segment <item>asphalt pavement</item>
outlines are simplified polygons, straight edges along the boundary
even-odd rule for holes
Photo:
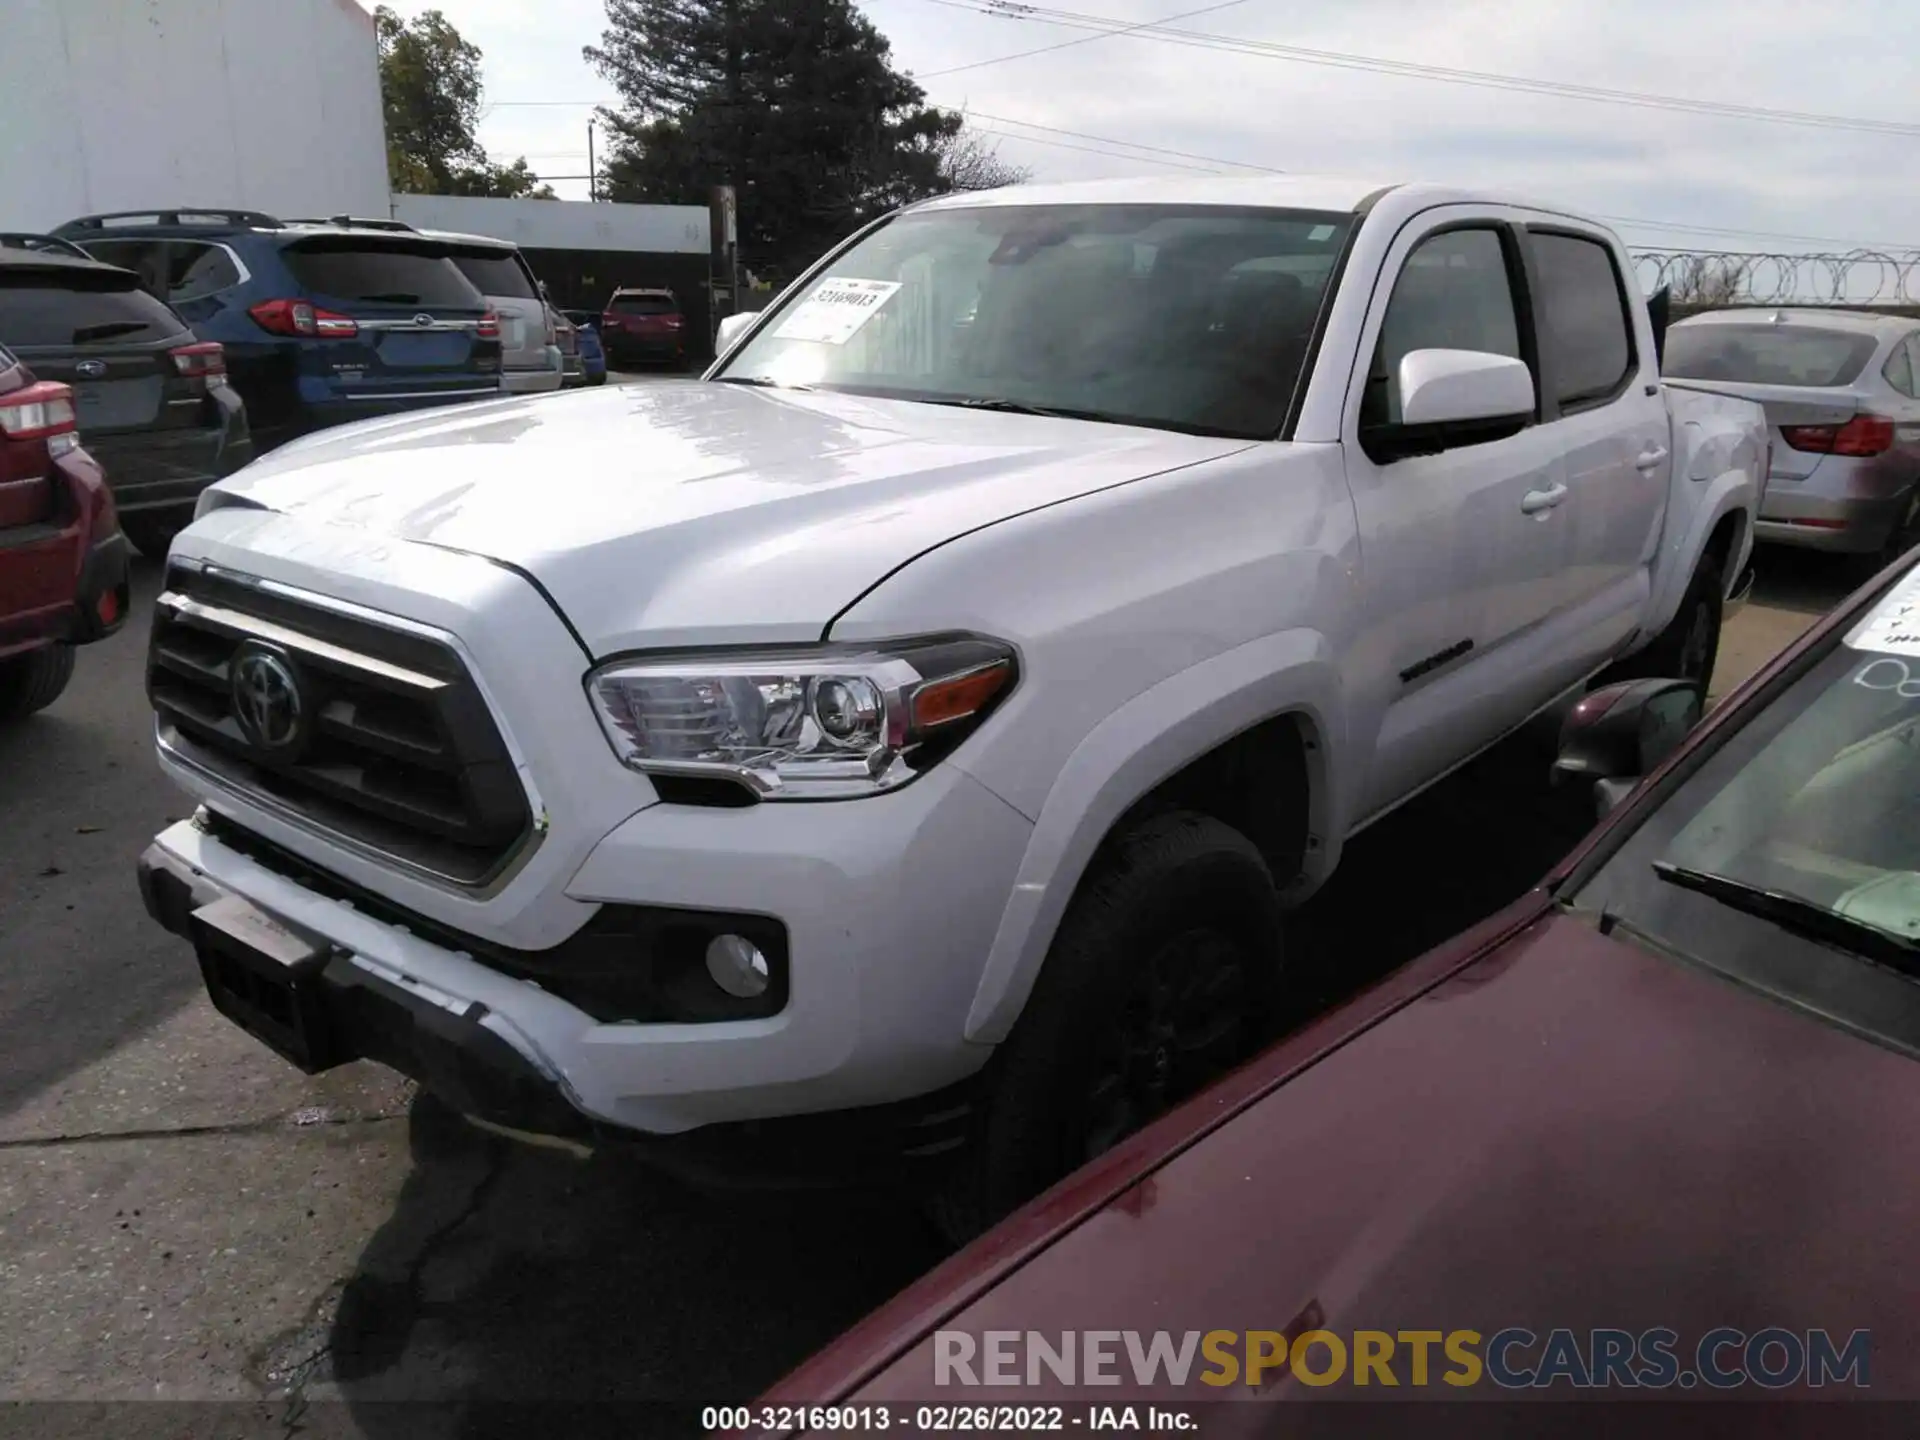
[[[744,1401],[941,1257],[911,1204],[886,1192],[707,1196],[606,1153],[583,1160],[482,1135],[386,1072],[358,1065],[308,1080],[212,1013],[186,946],[147,921],[134,888],[134,860],[151,835],[190,808],[155,769],[140,670],[156,566],[136,568],[137,615],[122,635],[83,652],[72,690],[48,712],[0,737],[0,1400],[218,1400],[255,1402],[285,1421],[309,1404],[372,1436],[422,1433],[417,1416],[383,1401],[663,1399],[704,1405]],[[1359,838],[1309,919],[1326,1001],[1390,969],[1523,891],[1585,827],[1584,807],[1544,797],[1538,755],[1493,756]],[[1790,555],[1766,557],[1761,597],[1729,627],[1714,690],[1725,691],[1846,591],[1837,567]]]

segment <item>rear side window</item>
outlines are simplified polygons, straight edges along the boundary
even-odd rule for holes
[[[1913,339],[1909,338],[1895,345],[1883,369],[1884,379],[1898,392],[1909,397],[1916,397],[1915,378],[1912,362]]]
[[[233,258],[224,247],[212,244],[186,242],[177,244],[170,250],[168,299],[175,303],[202,298],[229,289],[241,282],[241,274]]]
[[[473,309],[483,309],[482,297],[444,253],[357,239],[308,241],[285,249],[281,255],[297,283],[308,292],[344,301]]]
[[[144,289],[173,303],[192,300],[218,293],[240,283],[243,275],[224,246],[207,242],[132,238],[89,242],[88,251],[96,258],[136,273]]]
[[[608,306],[609,311],[616,314],[657,315],[677,313],[677,304],[671,297],[663,295],[616,295]]]
[[[486,254],[482,255],[454,255],[454,263],[465,277],[483,296],[531,300],[539,298],[533,281],[517,257],[509,254]]]
[[[169,307],[139,289],[76,288],[37,274],[0,272],[0,339],[15,348],[65,348],[107,343],[138,343],[175,336],[185,328]]]
[[[1554,378],[1558,401],[1564,406],[1605,399],[1621,388],[1633,366],[1631,334],[1624,290],[1610,247],[1591,239],[1537,232],[1531,236],[1540,292],[1535,306],[1543,358]]]
[[[1675,326],[1667,335],[1665,371],[1675,378],[1787,386],[1834,387],[1848,385],[1859,377],[1878,346],[1875,337],[1867,333],[1782,325],[1699,324]]]

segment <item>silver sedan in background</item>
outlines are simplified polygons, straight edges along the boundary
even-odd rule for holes
[[[1920,342],[1920,317],[1831,308],[1754,308],[1713,311],[1675,323],[1667,335],[1663,368],[1667,378],[1756,401],[1765,406],[1772,429],[1772,466],[1755,538],[1861,556],[1867,569],[1876,569],[1920,541]]]

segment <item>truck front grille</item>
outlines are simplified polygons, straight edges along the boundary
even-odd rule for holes
[[[484,699],[459,655],[439,640],[327,608],[228,573],[173,566],[157,604],[148,655],[147,686],[164,745],[234,790],[309,826],[461,886],[482,886],[501,872],[532,834],[532,813],[515,765]]]

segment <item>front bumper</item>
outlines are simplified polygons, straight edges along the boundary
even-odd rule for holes
[[[877,1178],[944,1161],[965,1142],[973,1100],[973,1075],[986,1053],[961,1041],[962,1011],[920,1022],[934,1026],[959,1064],[945,1084],[913,1086],[914,1064],[886,1064],[870,1083],[850,1082],[847,1047],[861,1032],[859,997],[842,997],[836,1013],[794,1002],[768,1021],[694,1025],[600,1024],[551,993],[456,951],[430,921],[404,924],[376,897],[355,897],[270,853],[225,842],[231,824],[203,815],[159,835],[137,865],[140,891],[150,916],[193,944],[208,994],[220,1012],[310,1074],[366,1058],[412,1077],[463,1112],[497,1126],[591,1144],[621,1144],[692,1181],[708,1184],[793,1185]],[[207,908],[235,905],[298,938],[299,953],[279,960],[228,942],[204,920]],[[794,1075],[780,1057],[785,1044],[824,1024],[838,1030],[826,1052],[843,1058],[827,1075]],[[664,1128],[650,1132],[635,1115],[638,1089],[654,1090],[643,1106]],[[901,1029],[892,1021],[857,1049],[885,1048]],[[824,1083],[839,1099],[826,1109],[793,1115],[818,1099]],[[809,944],[806,951],[812,969],[857,955],[830,957]]]
[[[335,870],[298,854],[290,865],[254,846],[224,843],[232,803],[214,798],[212,823],[181,822],[159,835],[141,861],[142,884],[157,919],[180,934],[186,911],[232,896],[330,949],[328,986],[360,970],[429,1004],[480,1022],[590,1126],[662,1136],[724,1124],[865,1108],[941,1091],[978,1071],[989,1051],[964,1040],[965,1020],[1027,837],[1028,822],[955,767],[938,767],[897,793],[843,804],[722,809],[658,804],[633,815],[592,847],[565,887],[566,896],[587,918],[612,905],[775,917],[786,927],[789,986],[785,1007],[766,1018],[671,1023],[586,1013],[559,980],[535,981],[543,952],[514,953],[376,895],[359,903]],[[415,1066],[350,1037],[343,1054],[365,1053],[416,1074]],[[169,905],[154,899],[169,887],[179,898]]]

